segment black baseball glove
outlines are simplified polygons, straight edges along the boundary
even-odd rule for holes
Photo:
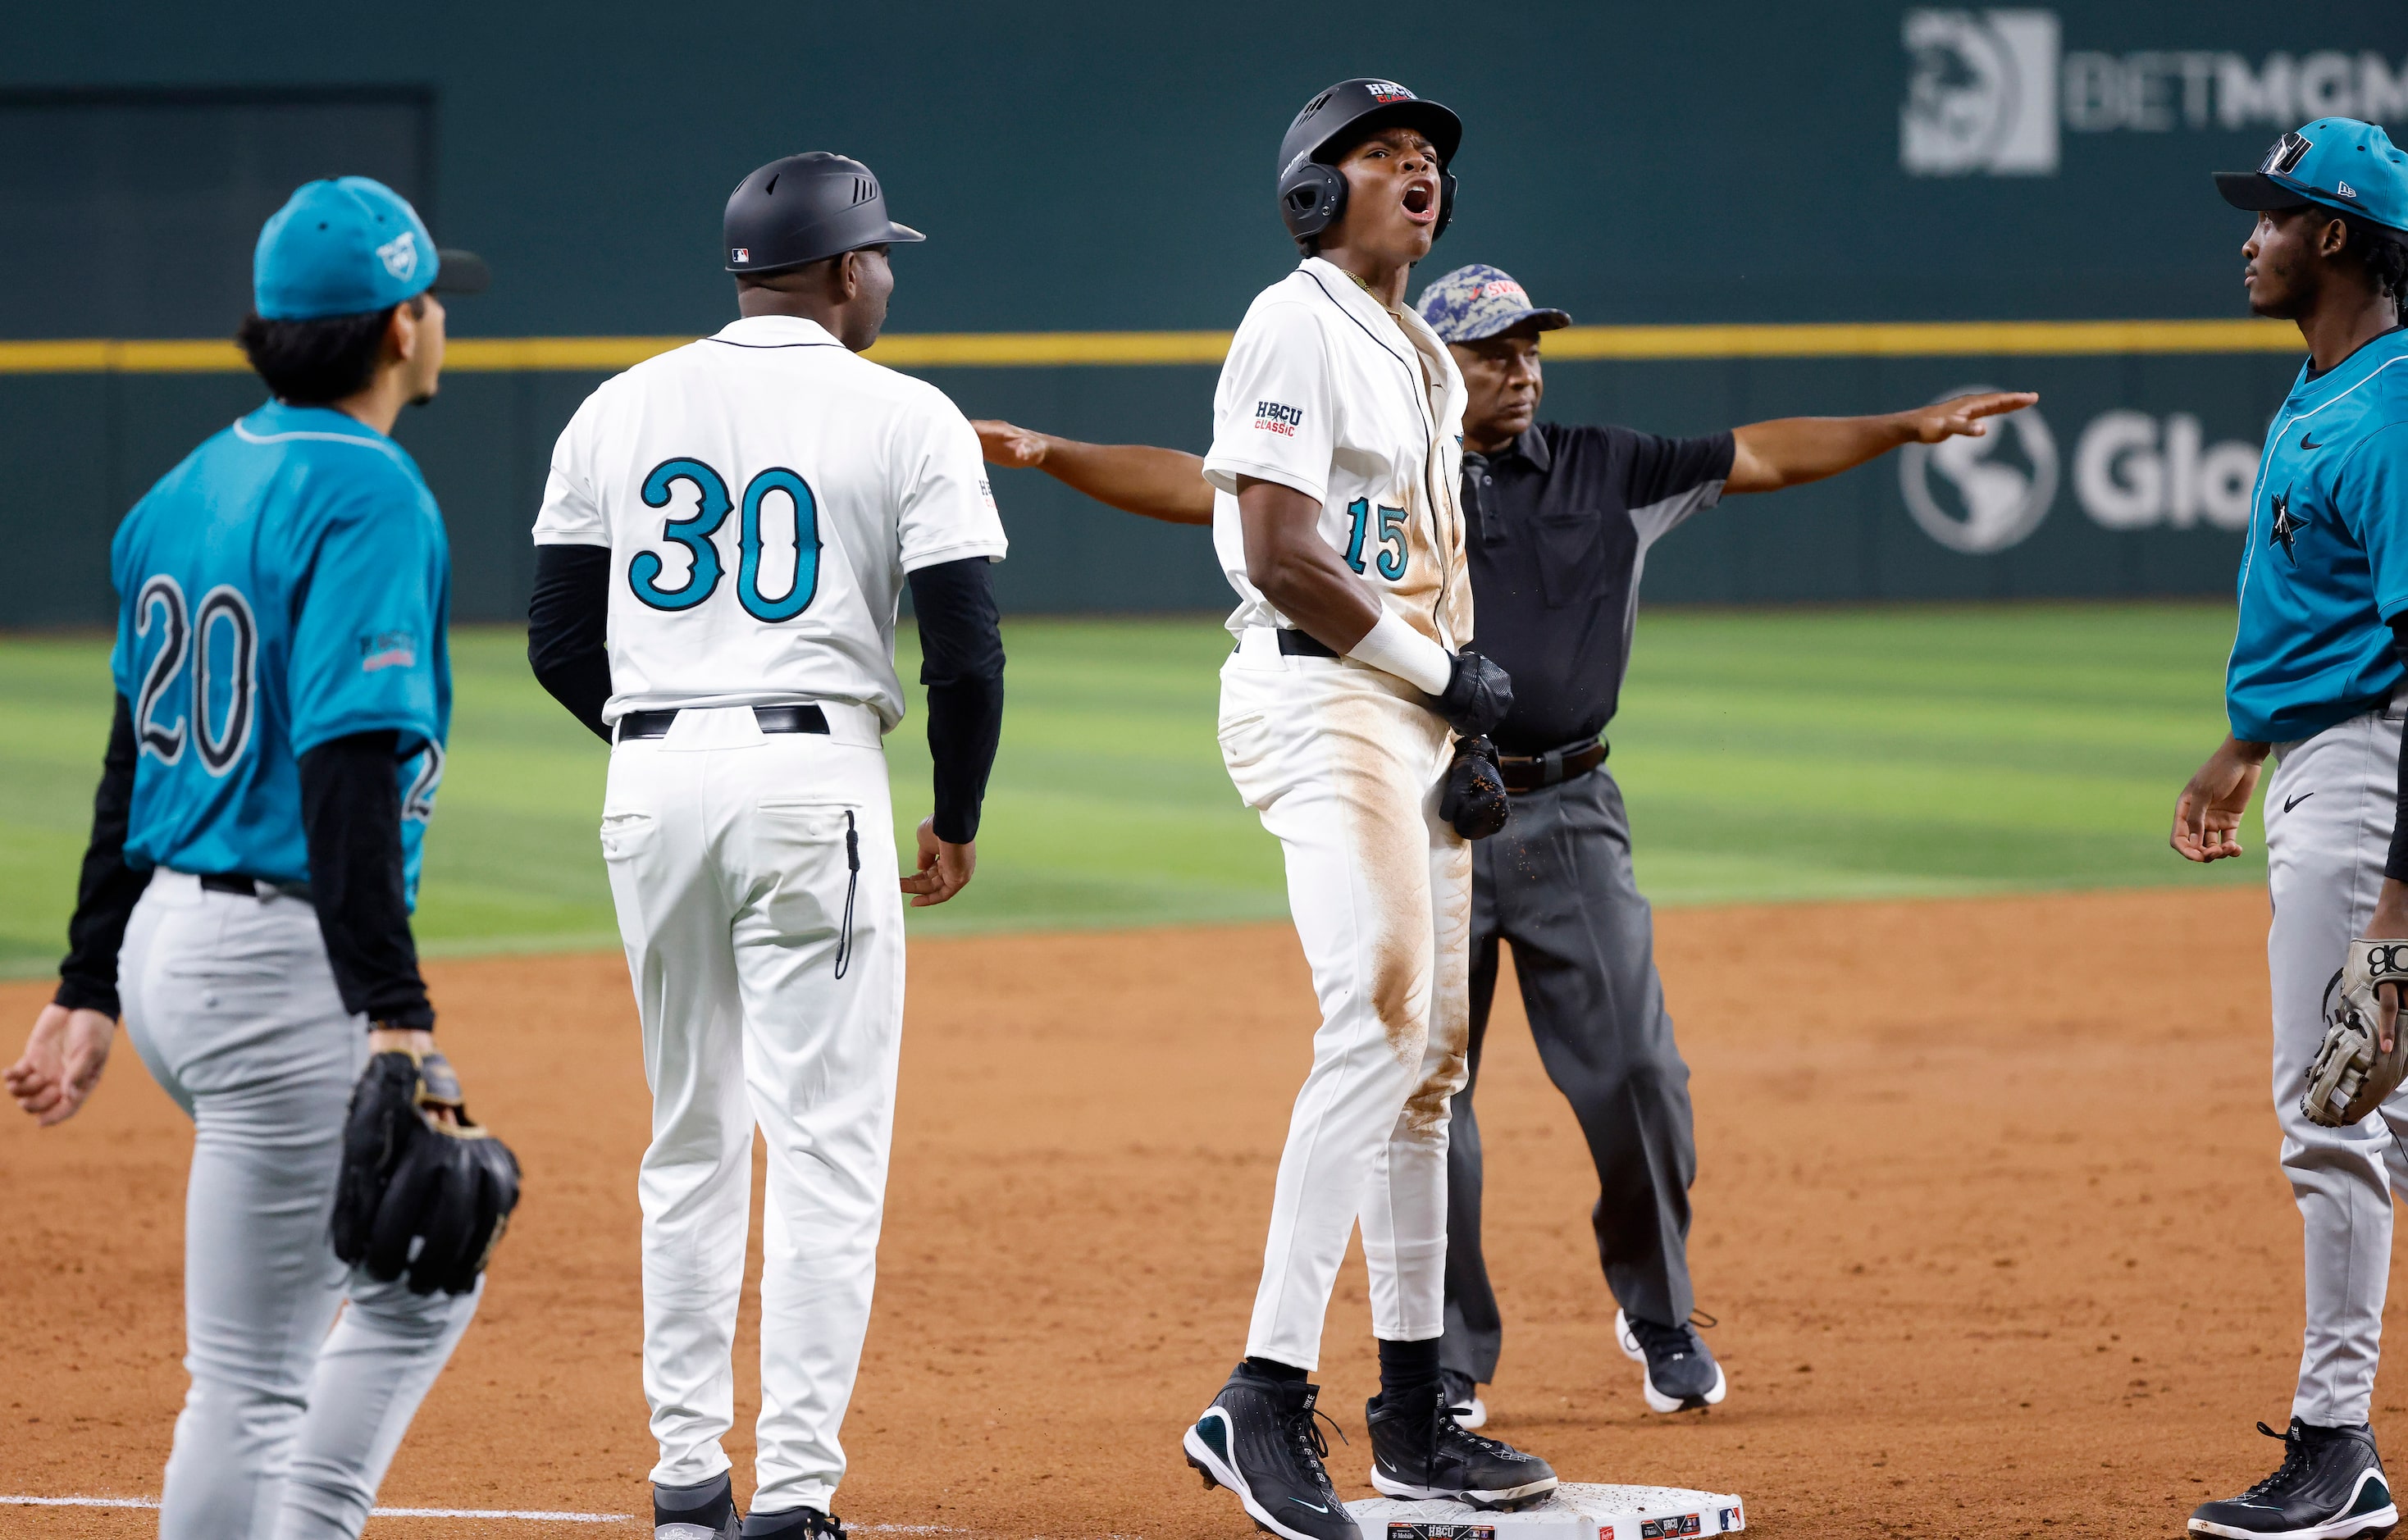
[[[1510,820],[1510,802],[1493,741],[1484,736],[1458,737],[1439,811],[1459,835],[1468,840],[1483,839],[1502,831]]]
[[[373,1056],[353,1094],[345,1131],[343,1159],[331,1228],[336,1255],[382,1282],[406,1276],[412,1292],[465,1293],[474,1289],[519,1199],[520,1169],[508,1147],[465,1116],[458,1079],[442,1055],[392,1051]]]
[[[1451,676],[1445,691],[1438,698],[1438,713],[1465,739],[1483,737],[1505,719],[1512,705],[1512,689],[1509,674],[1499,665],[1469,649],[1451,656]]]

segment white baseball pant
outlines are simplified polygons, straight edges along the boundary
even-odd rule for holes
[[[2368,1422],[2391,1255],[2393,1191],[2408,1191],[2408,1168],[2398,1137],[2408,1125],[2408,1093],[2397,1094],[2354,1128],[2331,1129],[2314,1124],[2300,1110],[2305,1071],[2323,1037],[2326,988],[2344,964],[2348,940],[2364,934],[2379,894],[2396,810],[2404,693],[2386,709],[2355,716],[2301,742],[2275,745],[2277,766],[2266,783],[2264,808],[2272,913],[2268,946],[2273,1030],[2272,1091],[2282,1137],[2281,1161],[2302,1218],[2306,1322],[2293,1413],[2313,1425],[2338,1426]]]
[[[121,996],[129,1039],[154,1078],[195,1123],[187,1200],[185,1269],[188,1390],[166,1469],[160,1526],[162,1540],[348,1540],[358,1535],[410,1419],[472,1318],[480,1293],[419,1295],[349,1269],[335,1257],[328,1234],[349,1100],[367,1059],[366,1021],[343,1010],[312,905],[295,896],[253,897],[205,891],[194,876],[160,871],[136,906],[120,957]]]
[[[720,1437],[733,1425],[732,1347],[747,1248],[752,1145],[757,1125],[768,1151],[755,1512],[828,1507],[846,1463],[838,1435],[856,1374],[871,1301],[890,1140],[904,993],[904,938],[885,762],[875,715],[856,706],[822,702],[831,734],[762,734],[750,707],[681,709],[666,738],[619,742],[611,756],[601,837],[642,1027],[646,1074],[653,1097],[652,1138],[641,1162],[645,1388],[660,1457],[651,1479],[666,1486],[698,1486],[729,1468]]]
[[[1316,1366],[1328,1300],[1349,1235],[1360,1219],[1376,1336],[1401,1342],[1442,1334],[1449,1101],[1466,1079],[1470,849],[1435,812],[1451,759],[1449,731],[1414,687],[1348,660],[1281,656],[1272,630],[1250,627],[1223,668],[1219,741],[1234,785],[1283,847],[1291,909],[1322,1010],[1312,1067],[1295,1105],[1279,1174],[1247,1353],[1310,1370]]]

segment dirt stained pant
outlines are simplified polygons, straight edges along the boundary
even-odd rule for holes
[[[889,1152],[904,994],[904,937],[886,769],[877,719],[864,706],[824,701],[830,734],[763,734],[749,707],[680,710],[666,738],[618,742],[611,758],[600,835],[638,1005],[653,1108],[652,1141],[640,1163],[645,1388],[660,1457],[651,1479],[665,1486],[700,1485],[730,1467],[720,1441],[733,1422],[732,1347],[747,1251],[752,1148],[756,1126],[767,1149],[755,1512],[827,1507],[846,1465],[838,1433],[853,1390],[871,1303]]]
[[[2268,950],[2272,1005],[2272,1092],[2282,1136],[2281,1161],[2302,1218],[2306,1322],[2293,1414],[2315,1425],[2352,1425],[2368,1422],[2391,1254],[2394,1191],[2408,1191],[2408,1166],[2398,1139],[2408,1124],[2408,1092],[2395,1095],[2354,1128],[2329,1129],[2314,1124],[2300,1111],[2305,1072],[2322,1039],[2327,989],[2344,964],[2348,940],[2365,934],[2380,891],[2396,814],[2403,694],[2386,708],[2347,719],[2303,741],[2274,746],[2277,766],[2267,782],[2264,806],[2272,905]]]
[[[328,1235],[350,1098],[367,1060],[366,1020],[344,1010],[311,903],[270,889],[265,898],[204,890],[194,876],[159,871],[135,908],[120,957],[121,997],[129,1040],[156,1081],[195,1124],[187,1197],[184,1290],[190,1388],[176,1427],[162,1497],[162,1540],[346,1540],[358,1535],[410,1419],[469,1323],[480,1293],[413,1295],[403,1282],[379,1283],[337,1260]]]
[[[1439,1338],[1443,1329],[1449,1099],[1466,1077],[1470,849],[1435,813],[1450,758],[1448,730],[1417,690],[1380,671],[1346,660],[1281,656],[1273,631],[1250,627],[1224,668],[1219,738],[1234,785],[1283,847],[1290,905],[1322,1012],[1311,1069],[1296,1102],[1279,1171],[1247,1353],[1308,1369],[1316,1367],[1328,1300],[1350,1233],[1360,1220],[1376,1336],[1398,1342]]]

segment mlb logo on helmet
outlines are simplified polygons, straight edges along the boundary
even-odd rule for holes
[[[737,264],[749,264],[751,260],[751,253],[749,248],[738,247],[731,250],[731,261]]]

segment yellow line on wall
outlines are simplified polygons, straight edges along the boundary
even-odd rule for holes
[[[1547,335],[1544,351],[1556,359],[1686,360],[1800,358],[2300,353],[2304,345],[2290,324],[2253,320],[1798,323],[1743,325],[1577,326]],[[900,368],[1115,366],[1219,364],[1231,334],[1210,331],[890,334],[867,356]],[[223,373],[248,369],[237,349],[224,341],[73,339],[51,341],[0,341],[0,374]],[[614,372],[686,343],[684,336],[457,338],[450,343],[446,367],[460,372]]]

